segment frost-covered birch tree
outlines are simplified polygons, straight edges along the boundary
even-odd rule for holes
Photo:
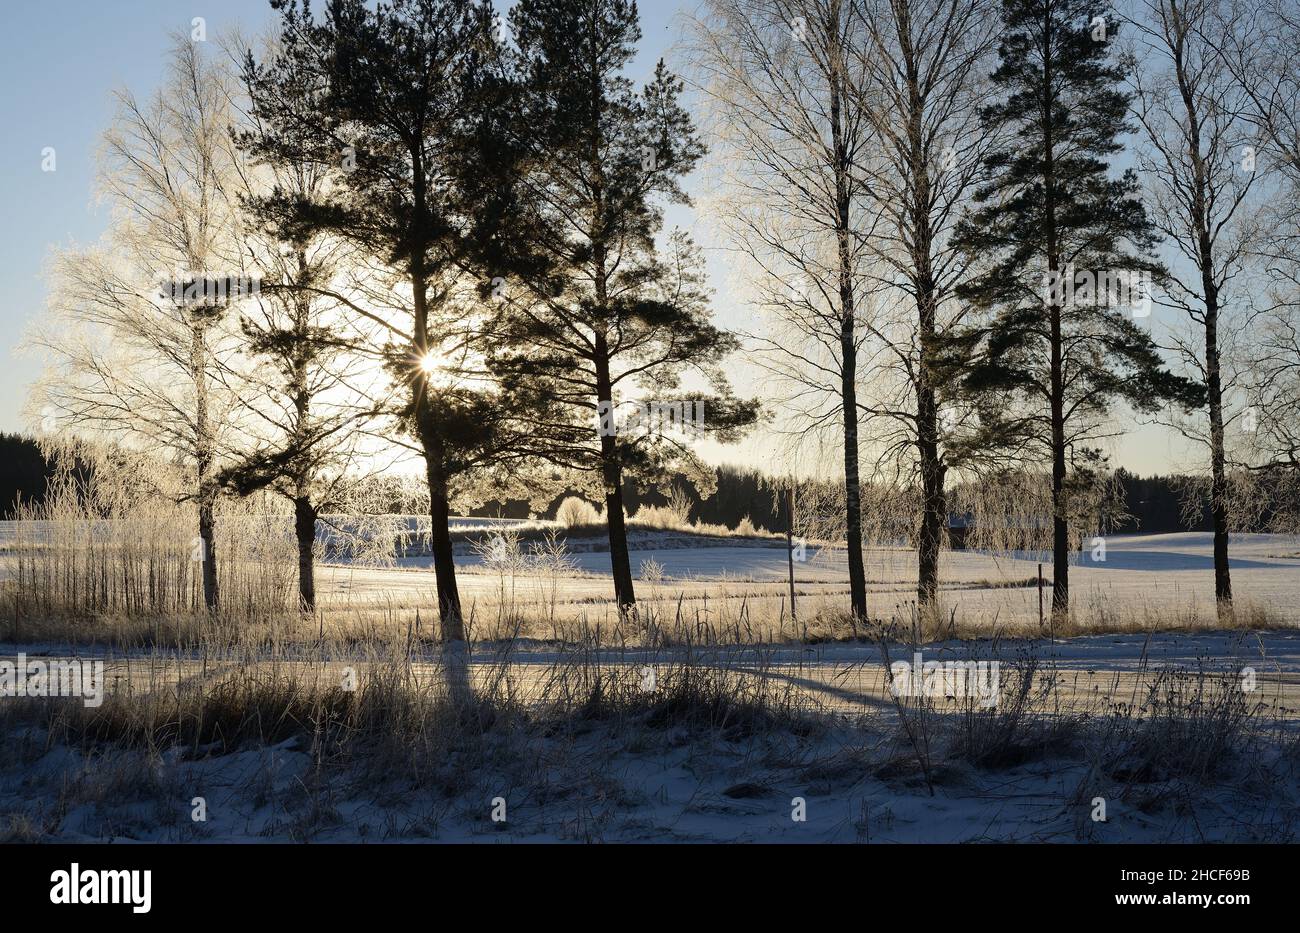
[[[868,390],[860,394],[865,434],[875,449],[879,476],[901,475],[905,486],[917,489],[918,604],[927,609],[935,606],[939,588],[939,553],[946,539],[947,505],[944,486],[949,471],[975,460],[979,452],[955,442],[969,414],[953,380],[938,361],[949,333],[967,321],[971,308],[953,295],[966,270],[965,257],[953,246],[952,233],[963,208],[970,205],[993,134],[978,118],[991,86],[988,79],[999,33],[996,6],[989,0],[862,0],[859,10],[866,42],[851,46],[860,84],[855,89],[880,158],[859,161],[881,216],[868,246],[877,260],[879,313],[863,323],[882,348]]]
[[[1187,375],[1206,388],[1206,404],[1191,417],[1173,410],[1175,424],[1182,434],[1205,448],[1210,466],[1209,504],[1214,527],[1215,597],[1221,612],[1231,612],[1232,591],[1228,552],[1229,524],[1229,470],[1227,433],[1248,413],[1242,398],[1241,348],[1237,340],[1246,334],[1253,310],[1250,298],[1251,254],[1262,232],[1251,193],[1260,191],[1259,133],[1249,120],[1250,99],[1217,50],[1236,43],[1243,25],[1230,4],[1214,0],[1147,0],[1130,24],[1135,34],[1134,110],[1144,138],[1138,161],[1148,195],[1148,213],[1173,254],[1161,304],[1177,311],[1190,327],[1172,327],[1164,339]]]
[[[108,439],[175,462],[188,474],[186,498],[197,512],[196,558],[202,561],[204,602],[211,611],[219,605],[215,524],[218,471],[235,438],[231,373],[237,369],[238,342],[226,309],[252,281],[242,265],[235,151],[230,141],[230,89],[220,69],[202,53],[202,45],[180,35],[172,43],[164,85],[147,99],[126,90],[117,92],[117,113],[103,140],[99,177],[102,195],[113,215],[105,240],[90,248],[66,248],[55,254],[50,265],[51,293],[49,313],[29,338],[45,359],[45,372],[31,395],[31,411],[44,430]]]
[[[868,45],[867,31],[856,0],[708,0],[691,26],[690,50],[700,87],[711,107],[720,186],[726,195],[715,208],[731,247],[748,262],[754,304],[774,323],[767,333],[755,336],[760,362],[786,386],[786,423],[801,434],[831,431],[841,440],[851,610],[858,619],[867,616],[859,458],[859,379],[868,333],[861,322],[868,296],[869,239],[881,219],[862,164],[875,158],[869,114],[862,98],[862,64],[855,51]]]

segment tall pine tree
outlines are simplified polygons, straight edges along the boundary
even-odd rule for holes
[[[758,404],[734,398],[720,364],[737,345],[735,337],[711,324],[698,249],[680,232],[657,241],[663,225],[662,202],[688,203],[680,182],[704,152],[689,115],[678,100],[683,86],[660,62],[651,81],[639,92],[624,73],[641,36],[636,5],[628,0],[522,0],[511,12],[524,114],[516,129],[531,168],[523,181],[531,217],[524,238],[540,256],[536,274],[515,275],[495,327],[494,371],[526,405],[535,426],[532,449],[553,464],[582,471],[595,480],[605,503],[616,600],[623,614],[635,607],[635,597],[624,517],[624,480],[630,477],[667,486],[680,469],[709,484],[712,478],[674,426],[645,422],[632,426],[627,415],[632,405],[688,403],[693,417],[689,426],[726,441],[755,419]]]
[[[266,131],[245,141],[256,157],[288,166],[307,163],[329,169],[329,183],[310,199],[282,185],[253,203],[258,214],[290,238],[304,241],[319,233],[342,237],[383,270],[371,301],[347,306],[387,330],[386,361],[406,395],[394,414],[423,457],[430,500],[431,542],[444,640],[459,643],[465,636],[448,521],[454,481],[503,449],[498,427],[512,408],[444,364],[464,348],[466,314],[476,310],[465,302],[466,283],[510,266],[511,239],[500,235],[510,225],[514,150],[503,125],[512,118],[513,91],[504,78],[494,12],[485,0],[393,0],[373,7],[359,0],[331,0],[318,20],[305,0],[273,0],[281,11],[279,52],[261,64],[249,57],[244,70],[254,115]]]
[[[974,441],[1050,460],[1053,513],[1053,613],[1068,613],[1071,538],[1068,520],[1071,480],[1085,478],[1102,456],[1093,444],[1103,433],[1102,420],[1117,399],[1149,412],[1170,398],[1190,405],[1198,399],[1198,387],[1165,371],[1151,336],[1129,316],[1150,311],[1136,283],[1163,276],[1164,269],[1150,257],[1156,236],[1138,195],[1138,181],[1131,170],[1112,178],[1109,162],[1122,150],[1121,137],[1130,130],[1129,97],[1119,86],[1126,75],[1111,53],[1118,21],[1090,0],[1002,0],[1004,33],[992,82],[1002,95],[981,114],[987,126],[1006,140],[985,159],[987,182],[976,194],[978,206],[958,227],[957,242],[982,268],[958,293],[991,312],[986,324],[960,335],[963,351],[979,350],[963,379],[964,388],[981,401],[981,428]]]

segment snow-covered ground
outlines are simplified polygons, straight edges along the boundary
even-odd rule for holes
[[[360,747],[326,762],[308,733],[268,744],[146,749],[70,742],[21,717],[0,717],[7,754],[0,764],[0,840],[626,841],[929,842],[982,841],[1294,841],[1300,834],[1300,631],[1209,631],[941,641],[922,646],[923,661],[1000,659],[1004,683],[1032,664],[1034,691],[1047,694],[1030,717],[992,719],[981,743],[993,742],[1008,723],[1023,731],[994,762],[961,750],[971,718],[945,698],[923,715],[901,708],[889,691],[885,661],[911,660],[910,648],[850,642],[584,651],[538,640],[473,645],[468,681],[482,692],[501,682],[528,713],[512,725],[488,722],[414,769]],[[310,659],[306,643],[259,661],[259,649],[247,646],[238,662],[217,655],[48,644],[0,645],[0,658],[76,656],[104,661],[109,693],[181,699],[198,686],[240,672],[332,683],[349,666],[365,681],[376,658],[336,648],[327,663]],[[1083,555],[1071,574],[1076,605],[1211,612],[1212,576],[1209,535],[1109,537],[1104,563]],[[726,711],[705,724],[679,722],[650,687],[645,713],[613,719],[570,712],[552,723],[538,700],[574,671],[657,680],[689,663],[694,670],[739,680],[789,711],[754,725]],[[641,535],[633,554],[633,568],[653,558],[664,576],[637,584],[641,600],[780,599],[788,589],[786,552],[759,542],[691,548]],[[1037,616],[1037,555],[944,554],[945,600],[1027,624]],[[1283,623],[1300,624],[1300,540],[1273,536],[1239,536],[1231,546],[1237,599],[1265,605]],[[332,565],[321,569],[321,592],[336,607],[368,600],[433,604],[433,581],[426,557],[392,569]],[[867,562],[875,610],[909,600],[915,581],[913,552],[872,549]],[[554,586],[570,604],[605,604],[611,594],[607,553],[583,550]],[[845,589],[844,553],[829,549],[795,565],[800,599],[841,600]],[[476,555],[459,556],[461,588],[470,603],[498,594],[503,577]],[[435,645],[417,643],[411,676],[418,681],[440,677]],[[516,582],[520,600],[540,599],[547,577],[522,572]],[[1211,696],[1224,688],[1243,702],[1231,709]],[[1098,798],[1106,802],[1106,820],[1092,819]],[[1038,632],[1029,624],[1002,633],[1021,636]],[[1171,707],[1158,699],[1169,688],[1180,697]],[[196,798],[202,798],[205,820],[193,819]],[[1203,750],[1215,767],[1197,771]]]
[[[750,672],[776,699],[792,688],[800,711],[752,724],[739,709],[702,724],[675,720],[672,704],[657,707],[651,690],[645,714],[623,717],[579,716],[487,724],[417,768],[357,751],[325,763],[307,734],[265,746],[171,748],[154,755],[142,750],[72,747],[29,725],[10,728],[0,769],[0,838],[76,841],[434,841],[457,842],[648,841],[862,842],[1093,841],[1130,842],[1295,841],[1300,823],[1294,692],[1300,680],[1300,634],[1261,635],[1110,636],[1004,646],[939,643],[922,648],[927,660],[1000,656],[1010,668],[1031,656],[1062,679],[1056,696],[1082,703],[1035,707],[1049,724],[989,710],[980,747],[1006,748],[994,762],[974,757],[961,746],[970,714],[941,699],[929,713],[901,712],[884,692],[879,648],[865,645],[724,649],[696,654],[695,664]],[[1146,710],[1134,721],[1121,707],[1148,707],[1150,678],[1135,671],[1214,669],[1233,690],[1241,667],[1257,668],[1259,701],[1268,708],[1252,722],[1220,722],[1212,689],[1203,702],[1190,679],[1172,727]],[[565,661],[552,645],[524,645],[513,685]],[[612,665],[662,669],[682,660],[681,652],[628,651],[591,658]],[[1202,746],[1212,749],[1216,767],[1200,774],[1195,753]],[[1106,820],[1093,819],[1098,798],[1106,802]],[[1151,753],[1151,735],[1168,744]],[[192,818],[201,797],[204,820]]]
[[[92,760],[62,745],[0,769],[0,813],[8,817],[8,839],[82,842],[654,842],[886,843],[891,842],[1288,842],[1296,840],[1296,783],[1266,789],[1170,779],[1145,786],[1097,777],[1085,762],[1050,755],[993,772],[956,761],[925,776],[894,736],[833,726],[815,737],[780,733],[730,740],[706,739],[679,729],[629,735],[597,726],[583,735],[545,740],[530,757],[470,775],[454,792],[361,771],[321,772],[307,742],[296,738],[274,746],[191,760],[172,753],[156,763],[137,753]],[[1108,802],[1105,822],[1091,819],[1099,796]],[[16,744],[28,748],[42,739],[32,734]],[[205,820],[192,819],[201,797]]]
[[[1212,536],[1206,532],[1157,535],[1117,535],[1106,538],[1104,560],[1093,560],[1091,550],[1078,554],[1071,571],[1072,605],[1095,612],[1116,611],[1214,614]],[[651,559],[664,568],[662,581],[640,581],[640,598],[676,599],[680,595],[721,597],[732,595],[780,597],[788,586],[788,556],[780,543],[757,542],[766,546],[680,547],[680,535],[663,534],[674,546],[656,548],[654,536],[643,534],[632,542],[631,561],[635,574]],[[995,555],[976,551],[944,551],[940,565],[946,604],[970,616],[997,617],[1005,623],[1037,621],[1039,596],[1035,584],[1041,562],[1046,579],[1051,577],[1050,554]],[[1234,592],[1239,601],[1265,609],[1281,624],[1300,625],[1300,536],[1234,535],[1229,546]],[[415,596],[432,592],[431,560],[425,556],[401,559],[398,567],[381,569],[333,565],[321,569],[320,590],[333,597]],[[873,611],[888,614],[915,598],[916,554],[909,549],[869,549],[865,558]],[[841,601],[847,592],[847,565],[842,548],[808,549],[805,560],[795,563],[795,580],[800,593]],[[609,553],[601,551],[580,551],[572,555],[575,571],[558,582],[561,600],[594,600],[611,596]],[[476,553],[466,553],[457,557],[462,591],[470,597],[491,595],[499,586],[499,575]],[[517,574],[519,599],[526,601],[534,595],[526,571]]]

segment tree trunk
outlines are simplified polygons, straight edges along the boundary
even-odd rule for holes
[[[1211,501],[1216,607],[1221,618],[1232,614],[1232,592],[1228,552],[1227,491],[1221,356],[1218,338],[1220,299],[1215,277],[1214,245],[1210,235],[1207,171],[1201,152],[1201,124],[1198,111],[1198,100],[1187,78],[1184,60],[1179,51],[1176,58],[1178,84],[1189,123],[1187,135],[1188,154],[1192,163],[1191,221],[1197,236],[1197,256],[1204,298],[1205,368],[1207,387],[1212,478]]]
[[[295,513],[295,529],[298,551],[298,576],[300,600],[300,608],[308,612],[314,611],[316,598],[314,579],[314,550],[317,514],[308,496],[299,496],[294,499]]]
[[[932,370],[937,334],[937,292],[931,252],[934,243],[931,180],[922,120],[925,106],[916,65],[916,51],[911,43],[910,7],[905,2],[897,9],[898,29],[908,88],[908,131],[909,159],[912,178],[910,203],[912,272],[917,304],[919,355],[915,385],[917,405],[916,443],[921,481],[921,518],[918,542],[918,605],[923,609],[932,609],[937,602],[939,587],[939,561],[946,526],[945,467],[940,454],[939,408]]]
[[[1069,609],[1069,565],[1070,547],[1065,486],[1066,469],[1062,419],[1058,413],[1062,410],[1060,397],[1053,397],[1053,441],[1052,488],[1053,510],[1053,596],[1052,607],[1054,615],[1066,615]],[[1053,358],[1059,357],[1059,349],[1054,348]]]
[[[846,515],[846,542],[850,589],[851,612],[855,618],[865,620],[867,615],[865,572],[863,554],[858,447],[858,424],[856,404],[856,349],[852,339],[853,325],[851,318],[845,322],[841,338],[842,351],[845,355],[841,388],[844,426],[845,501]]]
[[[1217,337],[1218,315],[1217,299],[1212,290],[1207,293],[1205,329],[1208,395],[1211,441],[1212,477],[1211,501],[1214,533],[1213,550],[1216,601],[1220,615],[1230,615],[1232,611],[1232,591],[1228,553],[1229,534],[1228,529],[1226,463],[1220,356]]]
[[[940,459],[935,434],[937,428],[932,389],[926,398],[919,399],[921,406],[930,408],[929,423],[921,423],[922,435],[919,439],[920,466],[922,485],[922,503],[921,524],[918,545],[918,602],[921,607],[933,607],[937,601],[939,586],[939,561],[944,538],[946,516],[945,469]]]
[[[612,571],[616,600],[620,614],[625,615],[635,611],[635,597],[624,515],[621,463],[617,445],[613,398],[605,336],[601,334],[596,337],[595,367],[598,399],[598,406],[608,406],[609,423],[600,427],[601,464]]]
[[[214,497],[208,483],[204,484],[208,488],[200,493],[199,512],[199,534],[203,553],[201,557],[202,567],[202,576],[205,606],[208,611],[215,612],[219,604],[215,541]]]
[[[616,438],[615,414],[609,350],[607,334],[598,328],[594,340],[593,364],[596,383],[598,414],[602,405],[607,406],[609,424],[600,426],[601,471],[605,497],[607,526],[616,601],[621,617],[635,612],[635,598],[624,516],[621,461]],[[608,279],[609,275],[604,209],[604,183],[600,143],[603,137],[599,125],[599,105],[593,127],[591,161],[593,171],[591,224],[589,234],[592,246],[593,282],[597,304],[605,320],[609,319]],[[592,96],[598,103],[603,99],[598,91]],[[597,82],[597,69],[593,68],[593,83]]]
[[[621,469],[614,447],[614,438],[602,438],[602,471],[605,489],[605,498],[612,569],[616,600],[621,614],[634,612],[636,603],[624,515]]]
[[[311,295],[301,291],[295,295],[293,368],[291,389],[295,413],[294,436],[298,458],[306,458],[306,448],[310,435],[311,395],[308,383],[308,367],[311,354]],[[311,470],[307,458],[299,461],[294,501],[295,511],[295,531],[298,549],[298,572],[300,609],[312,613],[315,608],[314,555],[317,512],[310,495]],[[309,265],[305,250],[300,248],[296,252],[298,284],[306,281],[309,275]]]
[[[1067,474],[1065,440],[1065,381],[1063,363],[1062,305],[1054,291],[1045,295],[1050,321],[1050,399],[1053,524],[1053,616],[1063,616],[1069,613],[1069,565],[1070,547],[1068,523],[1068,506],[1065,482]],[[1054,79],[1050,51],[1044,51],[1042,118],[1044,133],[1044,204],[1047,265],[1050,283],[1059,291],[1061,266],[1056,221],[1056,194],[1054,168],[1053,110],[1055,102],[1053,87]],[[1051,50],[1050,10],[1044,7],[1043,40],[1045,50]]]
[[[425,451],[427,481],[430,497],[431,534],[430,539],[439,603],[442,638],[444,642],[462,642],[466,638],[456,576],[453,548],[449,528],[450,511],[447,479],[443,466],[443,450],[441,442],[436,436],[422,438]]]
[[[1062,317],[1063,310],[1060,303],[1053,297],[1049,297],[1050,339],[1050,401],[1052,480],[1051,485],[1053,513],[1053,594],[1052,609],[1054,616],[1067,615],[1069,607],[1069,567],[1070,549],[1067,494],[1065,486],[1067,472],[1065,434]],[[1049,248],[1049,274],[1056,283],[1060,267],[1055,248],[1055,236],[1052,205],[1048,206]]]
[[[210,612],[215,612],[219,604],[214,516],[216,492],[211,476],[213,461],[211,430],[207,409],[206,348],[203,322],[197,320],[192,323],[191,374],[195,384],[195,422],[196,436],[195,455],[199,534],[201,551],[200,558],[205,608]]]
[[[937,602],[939,587],[939,558],[944,541],[947,513],[945,486],[946,469],[940,453],[939,406],[931,372],[931,364],[936,336],[935,329],[934,284],[929,275],[928,249],[918,281],[920,357],[916,385],[917,407],[917,446],[922,493],[920,530],[918,544],[918,605],[923,608],[933,608]]]
[[[427,484],[430,491],[431,545],[439,603],[443,673],[449,697],[455,706],[463,706],[473,699],[473,691],[469,671],[469,655],[466,644],[467,638],[458,590],[453,550],[449,527],[450,514],[447,477],[444,467],[445,451],[436,433],[426,433],[422,439],[425,451]]]
[[[841,398],[844,432],[846,543],[850,590],[851,612],[855,618],[865,620],[867,615],[865,570],[863,561],[856,386],[855,298],[853,288],[850,226],[849,157],[841,117],[842,97],[840,83],[843,79],[842,51],[838,41],[839,16],[837,4],[833,12],[835,26],[830,41],[832,60],[830,79],[830,123],[835,163],[836,209],[835,226],[838,256],[839,297],[841,308]]]
[[[454,555],[449,529],[450,507],[445,445],[434,417],[428,392],[428,377],[417,366],[430,348],[428,329],[428,287],[422,255],[417,252],[411,260],[410,279],[413,290],[414,332],[413,351],[417,364],[411,377],[412,382],[414,417],[426,464],[426,478],[430,501],[431,532],[430,540],[438,595],[442,641],[458,644],[466,639],[456,577]],[[423,174],[416,169],[416,204],[423,205]]]

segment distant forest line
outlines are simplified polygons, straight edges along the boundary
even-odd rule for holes
[[[759,470],[730,464],[716,467],[717,489],[712,495],[702,499],[687,482],[681,486],[693,503],[692,518],[702,522],[734,527],[746,516],[757,526],[770,530],[785,530],[784,510],[777,501],[775,479]],[[1184,509],[1181,490],[1190,478],[1179,474],[1139,476],[1120,468],[1115,476],[1123,491],[1128,518],[1116,524],[1115,532],[1163,533],[1212,530],[1212,518],[1207,507]],[[55,466],[45,457],[34,440],[20,434],[0,432],[0,517],[10,518],[16,502],[41,503],[48,483]],[[528,503],[519,499],[503,503],[493,503],[469,511],[469,515],[530,518]],[[628,513],[633,514],[643,505],[662,506],[668,498],[656,489],[642,490],[628,482],[624,489]],[[552,518],[564,495],[556,497],[543,517]]]

